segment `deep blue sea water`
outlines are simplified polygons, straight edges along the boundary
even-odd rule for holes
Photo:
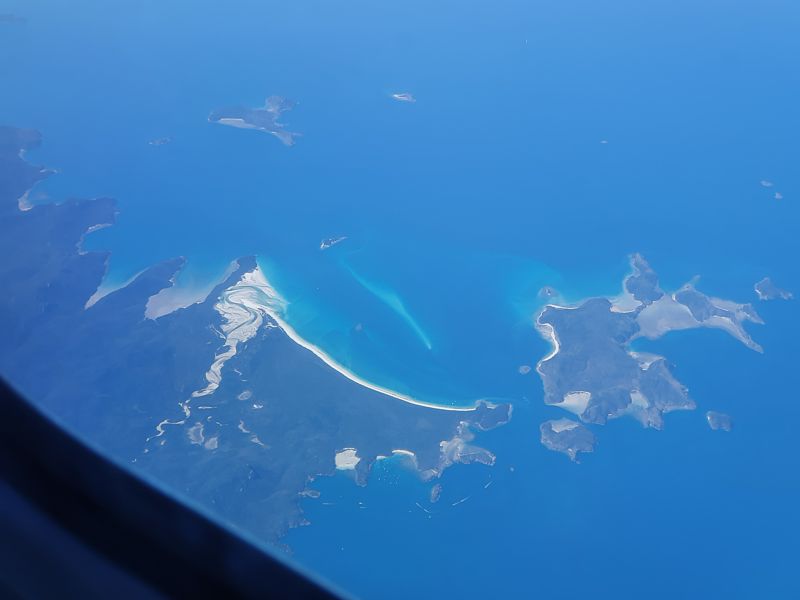
[[[538,446],[538,422],[561,414],[542,406],[540,380],[517,372],[521,364],[533,365],[549,348],[530,326],[542,285],[555,285],[569,300],[618,291],[630,251],[644,253],[669,289],[700,273],[702,291],[740,301],[753,300],[752,284],[765,275],[800,293],[799,116],[800,7],[789,1],[522,2],[230,2],[0,2],[0,11],[27,16],[27,23],[0,23],[0,121],[42,130],[46,143],[30,159],[61,171],[35,191],[34,202],[109,194],[120,201],[119,223],[86,238],[87,248],[112,250],[110,286],[159,260],[185,254],[190,262],[179,283],[187,288],[209,285],[237,255],[255,254],[289,304],[288,319],[301,334],[361,376],[427,401],[463,405],[483,397],[508,398],[517,404],[513,423],[480,438],[499,455],[496,468],[455,467],[443,476],[444,495],[431,518],[415,505],[429,490],[401,467],[384,464],[366,489],[356,488],[344,475],[318,484],[335,505],[306,502],[312,526],[289,534],[297,558],[366,597],[409,597],[418,587],[436,593],[541,592],[543,597],[571,597],[613,580],[624,594],[674,597],[687,589],[733,591],[746,598],[749,572],[785,590],[796,524],[777,521],[799,499],[795,463],[797,316],[795,304],[758,306],[768,325],[750,329],[767,352],[759,357],[718,331],[675,333],[651,346],[669,358],[699,404],[698,412],[668,416],[665,432],[643,431],[634,422],[616,422],[598,431],[599,448],[578,467]],[[208,124],[211,109],[236,104],[256,106],[273,93],[300,101],[284,120],[304,136],[290,149],[268,135]],[[734,414],[737,428],[730,436],[709,432],[701,416],[710,407]],[[320,239],[340,235],[348,240],[322,253]],[[397,103],[389,94],[413,92],[416,104]],[[164,135],[174,142],[155,148],[146,141]],[[352,536],[378,527],[385,537]]]

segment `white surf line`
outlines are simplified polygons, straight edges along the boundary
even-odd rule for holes
[[[285,309],[286,303],[269,283],[260,268],[244,275],[239,283],[225,292],[230,302],[237,302],[243,310],[262,311],[274,320],[290,339],[302,347],[310,351],[327,365],[355,383],[377,392],[411,404],[437,410],[463,412],[475,411],[475,406],[463,407],[445,406],[422,401],[371,382],[351,372],[318,347],[310,343],[300,336],[281,316],[279,310]],[[251,294],[229,294],[235,290],[246,290],[250,290]]]
[[[547,308],[553,308],[561,310],[574,310],[580,307],[582,304],[574,305],[561,305],[548,303],[537,312],[534,324],[535,327],[542,337],[551,343],[552,347],[550,352],[544,357],[537,362],[536,371],[542,376],[540,368],[542,364],[550,360],[560,352],[560,344],[555,330],[551,323],[543,323],[540,319]]]
[[[551,351],[546,356],[541,359],[537,365],[537,371],[540,364],[548,361],[557,355],[560,350],[560,344],[555,333],[554,327],[548,323],[541,323],[537,318],[536,328],[540,331],[541,335],[551,343]]]

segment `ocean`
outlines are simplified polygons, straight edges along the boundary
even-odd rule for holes
[[[796,309],[792,303],[758,306],[768,324],[749,329],[767,352],[759,357],[719,331],[684,331],[645,346],[666,355],[699,404],[698,411],[667,416],[665,432],[642,430],[630,420],[598,428],[599,447],[578,466],[538,445],[538,422],[561,414],[544,406],[537,373],[519,374],[520,365],[533,366],[550,348],[532,327],[542,286],[554,286],[567,301],[619,292],[630,252],[642,252],[670,290],[700,274],[699,290],[736,301],[756,300],[751,286],[765,275],[800,294],[798,199],[800,9],[788,2],[607,1],[470,3],[278,2],[40,2],[0,1],[0,11],[24,15],[26,23],[0,23],[0,120],[41,130],[45,144],[28,159],[60,171],[33,191],[33,203],[102,195],[118,198],[118,224],[87,236],[85,248],[111,250],[109,290],[152,263],[181,255],[189,261],[177,285],[189,295],[209,288],[238,256],[257,255],[270,281],[288,302],[286,319],[300,335],[356,374],[377,384],[428,402],[462,407],[484,397],[515,403],[513,423],[478,438],[499,457],[495,468],[456,466],[444,474],[441,503],[427,503],[429,488],[395,460],[381,464],[365,489],[341,475],[318,483],[325,502],[304,500],[312,526],[289,533],[296,558],[363,596],[480,595],[524,589],[544,597],[573,597],[603,582],[619,584],[622,597],[644,589],[649,597],[674,597],[687,589],[744,596],[747,573],[784,588],[792,523],[777,522],[799,492],[792,468],[797,407],[792,365],[798,355]],[[210,111],[229,105],[259,106],[272,93],[299,101],[282,119],[303,136],[289,149],[267,134],[209,124]],[[708,431],[702,416],[710,407],[734,414],[737,427],[730,436]],[[391,99],[396,92],[413,93],[414,104]],[[321,252],[322,238],[348,238]],[[163,136],[173,141],[156,147],[147,142]],[[378,527],[383,536],[352,536]]]

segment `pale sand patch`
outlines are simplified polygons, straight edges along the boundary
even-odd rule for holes
[[[579,423],[567,419],[563,419],[554,420],[550,421],[550,427],[554,433],[560,433],[574,429],[578,427]]]
[[[592,395],[589,391],[572,391],[565,394],[562,402],[555,405],[579,416],[584,413],[591,399]]]
[[[347,448],[335,454],[335,468],[338,470],[354,470],[361,459],[357,455],[356,449],[352,448]]]
[[[149,319],[156,319],[182,308],[205,301],[213,289],[233,274],[238,267],[238,261],[232,261],[219,276],[209,278],[200,284],[190,285],[174,284],[163,289],[148,299],[145,311],[145,317]]]

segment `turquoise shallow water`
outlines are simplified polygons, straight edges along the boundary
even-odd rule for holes
[[[553,285],[569,300],[618,291],[630,251],[642,252],[671,289],[699,273],[702,291],[741,301],[753,299],[752,284],[768,273],[781,285],[800,293],[798,179],[800,11],[790,2],[508,2],[468,6],[452,1],[425,3],[236,2],[222,9],[215,3],[83,2],[7,2],[8,10],[28,16],[27,24],[0,23],[0,116],[5,123],[41,129],[46,142],[30,159],[62,171],[37,189],[34,202],[109,194],[120,201],[119,222],[88,237],[87,248],[112,250],[110,283],[118,283],[156,261],[183,254],[190,260],[179,284],[192,288],[216,279],[236,256],[255,254],[289,305],[286,319],[306,338],[362,377],[427,401],[461,405],[483,397],[511,398],[517,407],[512,425],[480,437],[499,457],[496,469],[454,467],[443,479],[446,493],[432,518],[417,507],[429,490],[401,468],[383,467],[364,491],[342,476],[319,484],[336,506],[306,502],[313,525],[289,535],[298,558],[360,593],[380,597],[389,587],[407,598],[418,583],[433,595],[518,590],[527,583],[547,597],[575,596],[623,570],[623,597],[680,573],[661,595],[675,598],[687,589],[745,595],[748,568],[781,589],[792,524],[774,518],[799,494],[788,457],[794,454],[795,403],[787,399],[799,333],[794,304],[759,306],[768,324],[752,331],[767,353],[758,358],[719,332],[688,332],[657,343],[701,405],[696,413],[670,416],[661,434],[621,421],[601,430],[599,450],[578,469],[538,446],[538,421],[561,415],[542,406],[540,380],[516,369],[534,363],[549,350],[531,326],[541,285]],[[284,120],[304,136],[290,149],[269,136],[206,123],[210,110],[232,104],[259,105],[271,93],[300,101]],[[710,438],[700,415],[710,407],[735,413],[741,434]],[[349,239],[321,253],[320,239],[340,235]],[[390,92],[413,92],[416,104],[394,103]],[[352,536],[383,526],[386,538]],[[174,142],[155,148],[146,141],[165,135]],[[663,512],[647,512],[655,496]]]
[[[354,251],[343,243],[325,252],[321,266],[319,256],[313,256],[313,282],[286,273],[272,261],[263,261],[269,277],[288,298],[287,320],[305,337],[329,352],[338,362],[367,379],[420,399],[447,404],[468,404],[485,397],[520,397],[523,383],[516,371],[520,365],[532,363],[531,344],[544,346],[532,328],[532,314],[539,303],[538,288],[557,278],[557,274],[542,265],[502,256],[474,257],[485,264],[475,267],[462,281],[442,280],[442,273],[456,268],[457,255],[443,252],[432,267],[422,251],[404,253],[405,263],[393,255],[394,249],[367,245]],[[393,260],[396,267],[390,275],[377,269]],[[416,288],[428,291],[421,295]]]

